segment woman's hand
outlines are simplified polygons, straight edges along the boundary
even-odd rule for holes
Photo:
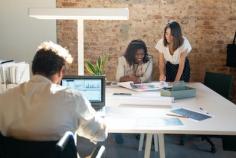
[[[134,75],[127,75],[125,76],[124,76],[120,78],[120,82],[133,81],[135,83],[141,83],[140,78]]]
[[[164,74],[160,74],[159,79],[159,81],[165,81],[166,80],[166,76]]]
[[[135,83],[141,83],[141,82],[140,78],[134,75],[129,75],[130,82],[131,81],[133,81]]]

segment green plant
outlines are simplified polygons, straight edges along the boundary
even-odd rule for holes
[[[108,60],[108,55],[103,54],[105,55],[99,56],[99,57],[95,63],[93,64],[90,60],[86,60],[85,62],[85,66],[88,72],[92,75],[104,75],[105,73],[104,68],[105,70],[105,65]]]

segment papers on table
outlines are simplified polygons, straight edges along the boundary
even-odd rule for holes
[[[169,106],[174,102],[174,98],[172,97],[164,97],[158,96],[152,97],[154,96],[149,96],[147,95],[142,97],[138,95],[132,95],[128,96],[122,95],[111,95],[113,96],[108,96],[106,97],[108,102],[112,102],[113,104],[124,105],[142,106],[154,105],[169,105]]]
[[[152,108],[154,109],[146,108],[139,108],[119,107],[106,107],[106,113],[105,117],[108,127],[109,130],[116,129],[141,129],[139,130],[146,129],[156,129],[157,127],[176,126],[182,126],[183,124],[181,120],[177,118],[175,118],[165,117],[165,111],[167,110]]]
[[[24,62],[15,63],[13,60],[0,60],[0,94],[8,89],[15,87],[19,84],[20,84],[29,80],[30,76],[29,64]]]
[[[181,116],[183,116],[187,118],[190,118],[197,121],[202,121],[206,119],[211,118],[212,116],[205,114],[204,113],[191,110],[183,108],[179,108],[171,110],[171,112],[177,114]]]
[[[164,87],[168,86],[166,82],[159,82],[145,83],[135,84],[131,81],[127,81],[129,82],[119,82],[118,85],[122,87],[127,88],[132,90],[141,92],[144,91],[153,91],[162,89]]]
[[[0,64],[0,83],[3,84],[19,84],[29,80],[30,77],[29,64],[24,62],[14,63],[16,62],[1,62],[4,64]]]

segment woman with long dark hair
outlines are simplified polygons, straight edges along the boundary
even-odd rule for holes
[[[180,25],[176,21],[172,21],[167,24],[164,30],[164,35],[162,39],[158,41],[158,42],[155,47],[158,50],[159,54],[159,71],[160,73],[159,80],[162,81],[172,82],[182,80],[186,82],[189,82],[190,78],[190,66],[189,61],[187,57],[190,52],[192,48],[187,38],[182,35],[182,33]]]
[[[118,82],[133,81],[134,83],[149,82],[151,81],[151,78],[153,65],[151,57],[148,54],[146,45],[144,41],[140,40],[134,40],[129,43],[129,44],[124,55],[118,58],[118,65],[116,75],[116,79]]]

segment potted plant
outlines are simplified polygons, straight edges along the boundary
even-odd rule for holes
[[[90,60],[86,60],[85,63],[86,70],[92,75],[105,75],[105,65],[108,60],[108,55],[103,54],[105,55],[99,56],[99,57],[95,63],[93,64]]]

